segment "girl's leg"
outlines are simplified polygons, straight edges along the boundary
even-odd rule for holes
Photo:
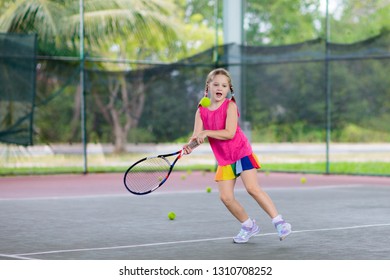
[[[283,220],[282,216],[278,214],[278,212],[273,202],[266,192],[263,191],[260,187],[257,180],[257,172],[256,168],[251,170],[244,171],[241,173],[241,177],[246,188],[248,192],[256,201],[267,214],[272,218],[272,222],[277,230],[279,237],[281,241],[285,239],[291,232],[291,225]]]
[[[238,243],[245,243],[254,235],[260,232],[260,228],[256,225],[254,220],[249,219],[248,215],[245,210],[241,205],[235,198],[234,193],[234,187],[236,180],[231,180],[229,181],[219,181],[218,184],[220,195],[221,200],[232,214],[235,218],[241,222],[241,228],[239,233],[233,238],[233,242]]]
[[[229,180],[225,181],[218,181],[217,183],[219,188],[219,192],[220,198],[223,203],[231,213],[234,217],[242,223],[248,219],[249,218],[245,210],[241,205],[235,198],[234,193],[234,188],[236,180]]]
[[[242,180],[248,193],[253,197],[260,206],[271,218],[276,218],[274,217],[278,216],[278,212],[272,200],[265,191],[263,191],[260,187],[258,183],[257,176],[257,170],[255,169],[250,169],[252,170],[247,170],[242,172],[241,175]]]

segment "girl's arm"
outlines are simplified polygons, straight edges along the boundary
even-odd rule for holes
[[[194,141],[192,140],[197,140],[197,135],[201,132],[203,131],[203,123],[201,118],[199,108],[196,112],[195,117],[193,133],[189,140],[189,142]],[[186,143],[183,148],[186,154],[188,154],[192,152],[192,150]]]
[[[190,139],[190,141],[194,139],[196,139],[197,135],[203,131],[203,122],[200,115],[200,111],[199,108],[196,112],[195,117],[194,127],[193,134]]]

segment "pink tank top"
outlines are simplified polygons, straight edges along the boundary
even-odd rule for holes
[[[228,140],[219,140],[214,138],[208,137],[209,142],[216,159],[218,163],[218,165],[223,166],[231,164],[244,157],[253,153],[252,148],[247,138],[241,129],[239,125],[237,125],[237,129],[235,134],[233,138]],[[201,106],[199,107],[201,119],[202,119],[204,130],[220,130],[225,129],[227,115],[227,111],[229,103],[234,101],[226,99],[220,107],[216,110],[212,111],[207,108]],[[240,114],[237,112],[238,116]]]

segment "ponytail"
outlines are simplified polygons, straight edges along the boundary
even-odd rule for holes
[[[234,97],[235,94],[234,93],[233,86],[230,86],[231,95],[231,99],[235,104],[236,102],[236,101]]]

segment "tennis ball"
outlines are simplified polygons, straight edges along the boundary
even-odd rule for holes
[[[304,184],[308,181],[307,180],[305,177],[300,177],[302,178],[300,180],[302,184]]]
[[[186,179],[186,175],[182,174],[184,175],[181,175],[181,179],[184,180]]]
[[[168,217],[170,220],[174,220],[176,218],[176,214],[174,212],[170,212],[168,213]]]
[[[210,106],[211,102],[211,101],[208,97],[203,97],[200,101],[199,103],[202,107],[206,107]]]
[[[211,193],[212,190],[211,187],[207,187],[206,189],[207,193]]]

